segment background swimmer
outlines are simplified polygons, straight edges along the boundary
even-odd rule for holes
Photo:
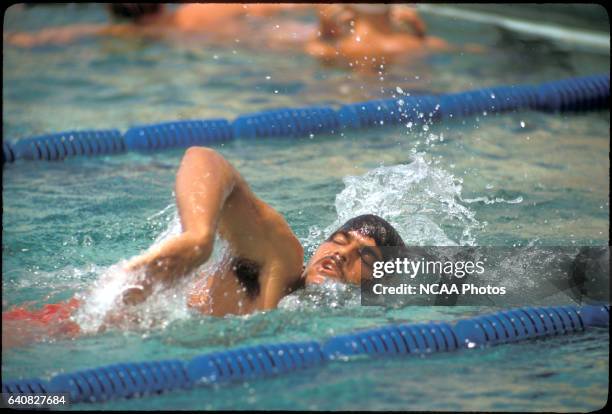
[[[426,25],[414,9],[405,5],[361,4],[336,4],[322,7],[320,11],[319,30],[321,34],[318,38],[310,41],[306,47],[308,53],[329,64],[349,64],[355,68],[379,68],[381,63],[390,63],[398,57],[421,55],[427,53],[453,50],[443,39],[426,35]],[[481,50],[472,48],[475,52]]]
[[[309,10],[312,6],[308,4],[260,4],[204,3],[182,4],[172,9],[160,3],[113,3],[106,6],[114,22],[109,24],[81,24],[50,28],[34,33],[21,32],[10,34],[4,38],[12,45],[24,47],[32,47],[53,44],[66,44],[85,37],[106,36],[142,36],[155,37],[175,33],[190,34],[203,34],[221,36],[231,36],[242,33],[246,28],[243,20],[249,16],[258,17],[266,17],[286,11]]]
[[[51,28],[33,33],[21,32],[5,35],[5,39],[14,46],[31,47],[52,44],[59,45],[69,43],[82,38],[99,36],[161,38],[183,42],[191,37],[198,42],[205,41],[225,45],[229,41],[240,41],[242,46],[261,49],[302,51],[319,59],[322,63],[344,66],[348,64],[355,69],[379,69],[381,63],[388,64],[401,57],[422,55],[427,53],[454,50],[442,39],[426,34],[426,26],[414,8],[403,5],[363,4],[331,4],[325,5],[303,4],[182,4],[173,8],[157,3],[117,3],[106,6],[115,23],[107,24],[82,24]],[[296,13],[314,13],[318,20],[316,24],[293,18]],[[288,19],[272,22],[269,17],[284,14]],[[469,46],[465,49],[477,53],[481,48]]]

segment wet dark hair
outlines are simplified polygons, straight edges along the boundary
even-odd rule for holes
[[[144,17],[148,15],[156,14],[162,11],[163,5],[160,3],[111,3],[108,8],[112,16],[116,18],[130,20],[136,22]]]
[[[334,232],[326,241],[330,241],[337,233],[355,231],[362,235],[373,239],[378,247],[405,247],[404,241],[396,230],[389,222],[378,216],[371,214],[365,214],[350,219]]]

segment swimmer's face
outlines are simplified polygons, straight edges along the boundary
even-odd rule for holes
[[[347,283],[359,284],[362,276],[367,277],[372,274],[373,262],[383,260],[381,252],[374,240],[355,231],[344,232],[340,231],[334,234],[327,240],[320,245],[306,265],[304,273],[306,284],[320,284],[327,278],[333,279]]]

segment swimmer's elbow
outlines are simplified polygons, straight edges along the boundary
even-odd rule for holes
[[[224,158],[222,154],[211,148],[199,146],[192,146],[187,149],[183,158],[183,163],[190,162],[194,162],[200,165],[209,166],[213,168],[217,171],[224,171],[231,172],[233,169],[229,161]]]
[[[199,157],[197,158],[206,157],[208,158],[213,157],[223,157],[218,152],[213,149],[208,147],[198,146],[190,146],[185,152],[185,157]]]

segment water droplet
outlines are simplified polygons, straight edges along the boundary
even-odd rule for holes
[[[397,92],[401,94],[404,94],[404,91],[398,86],[397,85],[396,90]]]
[[[268,74],[265,78],[266,80],[270,80],[271,78],[270,74],[269,76]]]
[[[521,128],[525,128],[525,122],[524,121],[520,121],[520,124]]]

